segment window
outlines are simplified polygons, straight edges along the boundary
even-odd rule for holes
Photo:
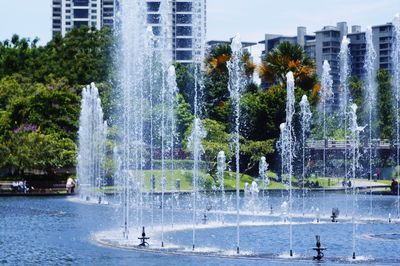
[[[187,38],[185,39],[176,39],[176,47],[179,48],[192,48],[192,39],[187,39]]]
[[[74,18],[88,18],[88,9],[75,9],[73,10]]]
[[[176,29],[176,36],[191,36],[192,34],[192,27],[188,26],[177,26]]]
[[[176,11],[179,12],[188,12],[192,11],[192,3],[190,2],[177,2],[176,5]]]
[[[340,33],[335,31],[334,33],[333,31],[331,36],[334,37],[340,37]]]
[[[380,44],[380,49],[387,49],[389,46],[387,43],[385,44]]]
[[[176,23],[181,24],[190,24],[192,21],[192,15],[188,14],[177,14],[176,17]]]
[[[74,27],[77,27],[78,28],[82,26],[88,26],[88,21],[74,21]]]
[[[147,17],[147,23],[152,24],[158,24],[162,21],[161,20],[160,14],[148,14]]]
[[[159,36],[161,32],[161,27],[157,26],[153,26],[152,29],[153,33],[155,36]]]
[[[388,29],[386,26],[381,26],[383,27],[379,27],[379,31],[381,32],[385,32],[389,30]]]
[[[73,0],[74,6],[88,6],[89,2],[89,0]]]
[[[176,60],[192,60],[192,51],[177,51],[176,54]]]
[[[160,6],[160,2],[147,2],[147,11],[150,12],[158,12]]]
[[[389,62],[389,58],[387,57],[381,57],[380,60],[381,63],[386,62],[384,63]]]

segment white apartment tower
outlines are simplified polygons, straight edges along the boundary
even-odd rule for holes
[[[206,0],[162,0],[169,1],[171,8],[169,25],[171,25],[172,55],[174,60],[181,63],[187,63],[200,62],[205,52],[206,18]],[[129,0],[53,0],[53,21],[52,23],[53,35],[59,33],[63,35],[74,27],[79,27],[83,25],[89,26],[93,26],[99,29],[106,25],[114,28],[115,16],[119,1],[131,1]],[[147,16],[147,24],[153,28],[154,35],[159,35],[161,23],[159,9],[161,0],[146,0]]]
[[[98,29],[102,28],[104,26],[114,26],[115,3],[114,0],[52,0],[52,29],[53,35],[58,34],[65,35],[65,33],[75,27],[85,26],[94,27]]]

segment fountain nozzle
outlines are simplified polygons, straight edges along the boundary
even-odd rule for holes
[[[321,248],[320,235],[316,235],[315,238],[316,236],[316,248],[313,248],[313,251],[314,249],[317,253],[317,256],[315,256],[314,255],[313,260],[319,260],[317,261],[323,260],[321,259],[325,256],[324,255],[323,251],[327,249],[322,247]]]
[[[338,219],[339,213],[340,213],[338,208],[333,208],[332,211],[332,215],[330,217],[333,219],[330,221],[334,222],[337,222],[337,217]]]
[[[137,246],[141,247],[145,247],[149,246],[148,242],[145,240],[151,239],[148,237],[146,237],[145,228],[146,227],[142,227],[142,232],[141,237],[138,237],[138,239],[142,242]]]

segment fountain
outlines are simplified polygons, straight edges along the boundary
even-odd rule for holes
[[[340,111],[343,122],[344,140],[345,145],[344,146],[344,179],[347,180],[347,171],[348,173],[347,164],[348,155],[347,148],[348,148],[347,141],[347,113],[348,105],[350,101],[349,96],[350,98],[349,91],[349,78],[351,74],[350,56],[350,52],[349,48],[350,40],[347,36],[344,36],[342,40],[341,45],[339,56],[340,64]]]
[[[366,128],[358,126],[357,117],[357,105],[353,103],[350,107],[349,118],[349,127],[351,134],[351,144],[352,166],[352,177],[353,183],[351,188],[352,190],[352,225],[353,229],[352,234],[352,243],[353,253],[352,258],[355,259],[356,257],[356,220],[355,222],[356,216],[356,206],[357,196],[355,182],[357,172],[355,171],[360,167],[359,162],[360,155],[359,151],[360,139],[360,133]]]
[[[113,121],[118,135],[113,153],[115,169],[115,189],[118,193],[106,195],[115,205],[122,206],[123,226],[122,236],[119,228],[94,234],[94,239],[101,245],[138,250],[137,239],[129,239],[130,232],[139,237],[141,248],[139,252],[167,253],[173,255],[198,255],[244,259],[248,258],[285,259],[285,255],[275,255],[287,248],[286,241],[284,247],[278,245],[289,228],[289,259],[294,257],[294,243],[300,243],[297,239],[305,239],[313,229],[324,227],[328,220],[314,204],[318,199],[318,193],[309,192],[309,201],[305,199],[304,181],[307,173],[305,149],[310,128],[311,112],[307,97],[303,96],[298,114],[301,126],[302,158],[295,156],[294,79],[292,72],[287,73],[287,97],[285,122],[280,125],[280,140],[278,144],[282,161],[281,178],[287,180],[288,198],[283,201],[271,191],[270,198],[259,197],[259,183],[252,179],[246,179],[244,201],[240,196],[240,144],[239,140],[241,116],[240,111],[241,92],[245,85],[241,57],[242,48],[239,35],[232,40],[232,57],[228,64],[230,77],[229,88],[234,116],[233,142],[234,146],[236,193],[225,192],[225,188],[234,180],[225,180],[226,158],[224,151],[220,151],[217,156],[217,176],[211,194],[203,184],[201,168],[203,149],[202,141],[206,135],[201,118],[201,100],[202,83],[200,57],[195,51],[194,75],[195,79],[194,119],[187,147],[193,160],[193,171],[187,176],[178,179],[173,175],[181,169],[176,162],[175,119],[177,86],[175,70],[171,63],[169,31],[167,25],[170,18],[167,10],[172,7],[164,1],[160,6],[161,28],[160,34],[154,35],[145,24],[145,0],[121,2],[120,67],[119,84],[117,88],[119,101],[117,121]],[[356,216],[357,206],[357,189],[352,185],[352,220],[343,218],[324,234],[324,242],[334,247],[331,258],[323,258],[333,264],[342,262],[347,247],[342,242],[350,233],[350,224],[352,228],[353,258],[356,258],[356,237],[367,238],[361,225],[356,231],[356,224],[372,220],[382,231],[388,223],[388,207],[376,210],[376,217],[367,219]],[[352,106],[347,114],[350,125],[344,129],[349,131],[352,165],[352,179],[354,185],[358,167],[361,126],[357,125],[356,105]],[[329,64],[325,61],[320,98],[324,117],[323,129],[324,147],[324,178],[326,175],[326,117],[330,111],[327,105],[332,95],[332,83]],[[348,57],[348,40],[344,38],[342,52],[341,85],[343,89],[343,106],[348,105]],[[302,180],[302,206],[295,201],[296,195],[293,191],[294,164],[297,159],[303,163]],[[336,221],[340,211],[335,208],[344,202],[340,195],[329,195],[328,201],[323,193],[325,207],[332,207],[332,220]],[[258,174],[264,185],[269,181],[267,174],[268,165],[264,156],[260,160]],[[312,256],[306,256],[310,244],[296,246],[296,255],[300,253],[301,260],[312,260]],[[254,239],[253,235],[272,239],[268,248]],[[195,29],[194,45],[201,51],[204,39],[198,40],[199,29]],[[104,142],[106,135],[106,125],[97,121],[100,131]],[[387,262],[378,251],[372,250],[374,260],[378,257],[377,262]],[[320,239],[317,238],[317,260],[323,257]],[[189,181],[193,187],[190,194],[182,189]],[[90,162],[82,160],[80,155],[78,171]],[[230,233],[236,229],[236,243],[232,244]],[[88,177],[95,177],[99,168],[93,167]],[[83,152],[95,142],[89,142],[79,149]],[[161,241],[161,245],[148,245],[149,235],[153,242]],[[368,245],[359,240],[357,246],[359,250]],[[115,214],[115,210],[101,210],[111,216]],[[82,118],[81,127],[87,128],[87,121]],[[398,223],[389,217],[390,227]],[[195,17],[195,24],[200,25],[202,20]],[[82,129],[80,136],[91,135]],[[171,216],[171,226],[164,226]],[[347,150],[347,133],[345,133],[345,145]],[[112,226],[108,220],[104,226]],[[347,107],[340,107],[346,112]],[[237,249],[232,252],[232,245]]]
[[[242,55],[242,44],[238,33],[233,39],[231,44],[232,54],[231,58],[227,65],[228,65],[229,75],[229,82],[228,87],[230,94],[231,99],[234,112],[235,123],[234,132],[232,133],[234,140],[235,150],[236,182],[236,198],[237,220],[237,254],[239,254],[240,248],[240,233],[239,229],[240,219],[239,207],[240,201],[240,197],[239,193],[240,189],[240,146],[239,140],[240,116],[240,104],[241,92],[245,86],[245,82],[243,66],[241,61]]]
[[[225,152],[223,151],[219,151],[217,157],[217,175],[219,183],[219,190],[221,195],[220,198],[220,209],[222,210],[224,209],[226,204],[225,195],[224,177],[224,173],[226,168],[226,159]],[[224,219],[223,214],[221,213],[220,219],[223,223]]]
[[[366,106],[368,114],[369,140],[368,138],[369,145],[368,149],[369,153],[369,179],[372,183],[373,173],[373,148],[372,144],[373,138],[373,132],[374,120],[376,116],[376,96],[377,92],[376,83],[376,75],[375,62],[377,57],[376,53],[374,49],[373,42],[372,30],[369,26],[366,31],[366,52],[364,64],[365,76],[366,82],[365,80],[366,87],[365,91],[366,95]],[[372,215],[373,206],[372,201],[372,186],[370,183],[370,215]]]
[[[292,195],[292,186],[293,166],[294,146],[295,148],[294,141],[293,116],[295,112],[294,107],[295,102],[294,93],[294,80],[293,73],[289,72],[286,76],[287,82],[287,90],[286,113],[286,122],[281,127],[281,132],[283,132],[281,142],[281,149],[283,161],[282,163],[284,172],[288,177],[289,194],[288,205],[289,229],[289,249],[290,257],[294,256],[293,255],[292,242],[292,206],[293,202]]]
[[[265,197],[265,193],[267,190],[270,183],[267,172],[269,164],[266,161],[266,160],[265,156],[261,156],[259,163],[259,178],[261,181],[263,186],[262,193],[264,199]],[[268,206],[268,193],[267,195],[267,199],[266,206]]]
[[[351,102],[349,90],[349,79],[351,74],[350,53],[349,47],[350,39],[344,36],[342,40],[341,45],[339,56],[340,64],[340,112],[343,123],[344,141],[344,183],[348,182],[348,132],[347,134],[348,127],[347,122],[348,124],[348,108],[349,102]],[[347,186],[345,186],[346,201],[348,199],[348,195]],[[347,207],[346,209],[346,216],[347,214]]]
[[[320,105],[322,105],[323,121],[323,174],[323,178],[326,178],[326,154],[327,138],[326,117],[327,107],[328,103],[332,100],[333,95],[333,91],[332,88],[333,84],[332,77],[330,73],[331,69],[329,64],[327,60],[324,60],[323,66],[323,70],[321,80],[320,101]],[[323,189],[323,206],[325,206],[325,189]],[[322,212],[325,208],[323,207]]]
[[[201,156],[204,150],[202,144],[202,139],[206,136],[206,132],[203,127],[201,120],[197,118],[195,118],[192,129],[192,132],[188,140],[189,144],[187,145],[191,148],[194,164],[193,171],[192,192],[193,196],[192,197],[192,210],[193,208],[192,215],[192,248],[194,251],[195,247],[196,234],[197,214],[198,189],[200,179],[199,174],[199,163],[201,159]]]
[[[396,119],[396,165],[399,169],[400,161],[400,112],[400,68],[400,15],[397,13],[393,22],[394,36],[394,40],[392,50],[392,56],[393,73],[393,77],[392,81],[396,104],[395,105],[396,111],[395,115]],[[400,218],[400,186],[398,186],[397,193],[397,218]],[[400,180],[400,172],[397,168],[397,180]]]
[[[305,152],[306,148],[306,139],[309,133],[310,129],[310,124],[312,115],[307,97],[306,95],[303,95],[300,104],[301,127],[302,147],[302,212],[304,217],[305,211],[305,181],[306,167],[305,162],[306,156]]]
[[[94,83],[88,86],[82,90],[82,94],[81,111],[79,120],[80,124],[78,133],[79,151],[78,156],[77,175],[80,185],[80,195],[88,200],[96,197],[101,204],[101,189],[105,183],[104,176],[105,150],[107,131],[107,123],[104,121],[102,108],[98,90]]]

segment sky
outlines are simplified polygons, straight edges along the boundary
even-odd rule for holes
[[[309,34],[320,29],[325,25],[334,25],[339,21],[347,21],[349,26],[354,24],[361,25],[363,29],[367,26],[381,24],[391,21],[395,14],[400,12],[400,0],[271,0],[207,0],[207,40],[226,40],[240,32],[243,41],[261,41],[265,33],[272,33],[290,35],[295,35],[297,26],[306,26]],[[39,37],[42,45],[51,39],[51,0],[0,0],[0,40],[9,39],[15,33],[21,36],[30,38]]]

